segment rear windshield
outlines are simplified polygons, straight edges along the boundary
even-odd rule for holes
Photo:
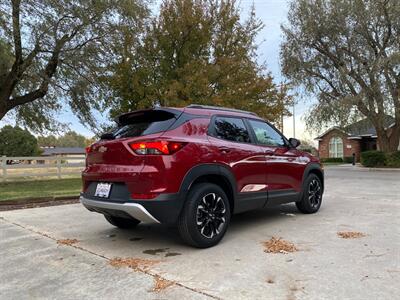
[[[156,111],[152,111],[140,112],[131,114],[121,117],[119,121],[120,125],[112,132],[112,138],[116,139],[121,138],[131,137],[135,137],[152,134],[168,130],[172,126],[176,120],[176,117],[173,113],[165,111]]]

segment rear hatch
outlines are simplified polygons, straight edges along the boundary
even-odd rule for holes
[[[116,119],[117,127],[110,132],[102,135],[101,140],[90,147],[87,152],[87,166],[100,165],[119,165],[134,166],[142,165],[144,160],[143,156],[135,155],[129,145],[131,142],[145,138],[150,139],[156,138],[160,136],[166,131],[172,127],[182,112],[174,109],[153,109],[138,111],[122,115]]]

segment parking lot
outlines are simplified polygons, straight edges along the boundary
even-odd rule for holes
[[[203,250],[193,249],[183,244],[174,228],[143,224],[134,230],[122,231],[109,225],[101,215],[89,212],[79,204],[0,212],[0,299],[40,298],[63,299],[127,299],[209,299],[395,299],[400,293],[400,187],[400,171],[368,171],[356,167],[326,167],[326,189],[321,209],[316,215],[303,215],[297,212],[294,205],[287,205],[271,210],[261,210],[234,216],[225,238],[218,246]],[[266,253],[263,243],[273,237],[281,238],[294,244],[299,251],[291,253]],[[344,232],[359,232],[365,236],[343,240],[337,233]],[[112,259],[117,258],[129,259],[131,268],[123,266],[126,261]]]

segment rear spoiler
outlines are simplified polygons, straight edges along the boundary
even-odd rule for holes
[[[148,121],[151,116],[158,117],[159,119],[163,119],[167,120],[168,119],[173,118],[177,119],[183,112],[183,111],[177,109],[165,108],[155,108],[151,109],[138,110],[133,112],[126,113],[118,116],[113,120],[120,126],[122,126],[134,122]]]

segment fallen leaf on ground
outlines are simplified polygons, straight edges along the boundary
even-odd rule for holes
[[[154,279],[155,279],[155,281],[153,291],[155,292],[159,292],[166,289],[171,286],[175,284],[173,281],[170,281],[160,277],[161,276],[156,275]]]
[[[61,245],[65,245],[70,246],[76,243],[78,243],[78,240],[76,239],[60,239],[62,240],[57,240],[57,244]]]
[[[135,270],[147,270],[153,265],[159,263],[159,261],[155,260],[142,259],[138,258],[122,258],[116,257],[118,258],[114,258],[109,261],[110,265],[116,267],[127,267],[131,268]]]
[[[351,239],[364,237],[366,236],[365,234],[360,232],[346,231],[341,231],[343,232],[338,232],[337,235],[342,238],[347,239]]]
[[[274,280],[270,278],[266,280],[267,283],[272,284],[274,283]]]
[[[294,244],[290,242],[284,240],[280,238],[272,237],[271,239],[265,242],[263,242],[263,244],[265,248],[264,252],[269,253],[281,253],[286,254],[290,252],[294,252],[298,251],[298,250]]]

